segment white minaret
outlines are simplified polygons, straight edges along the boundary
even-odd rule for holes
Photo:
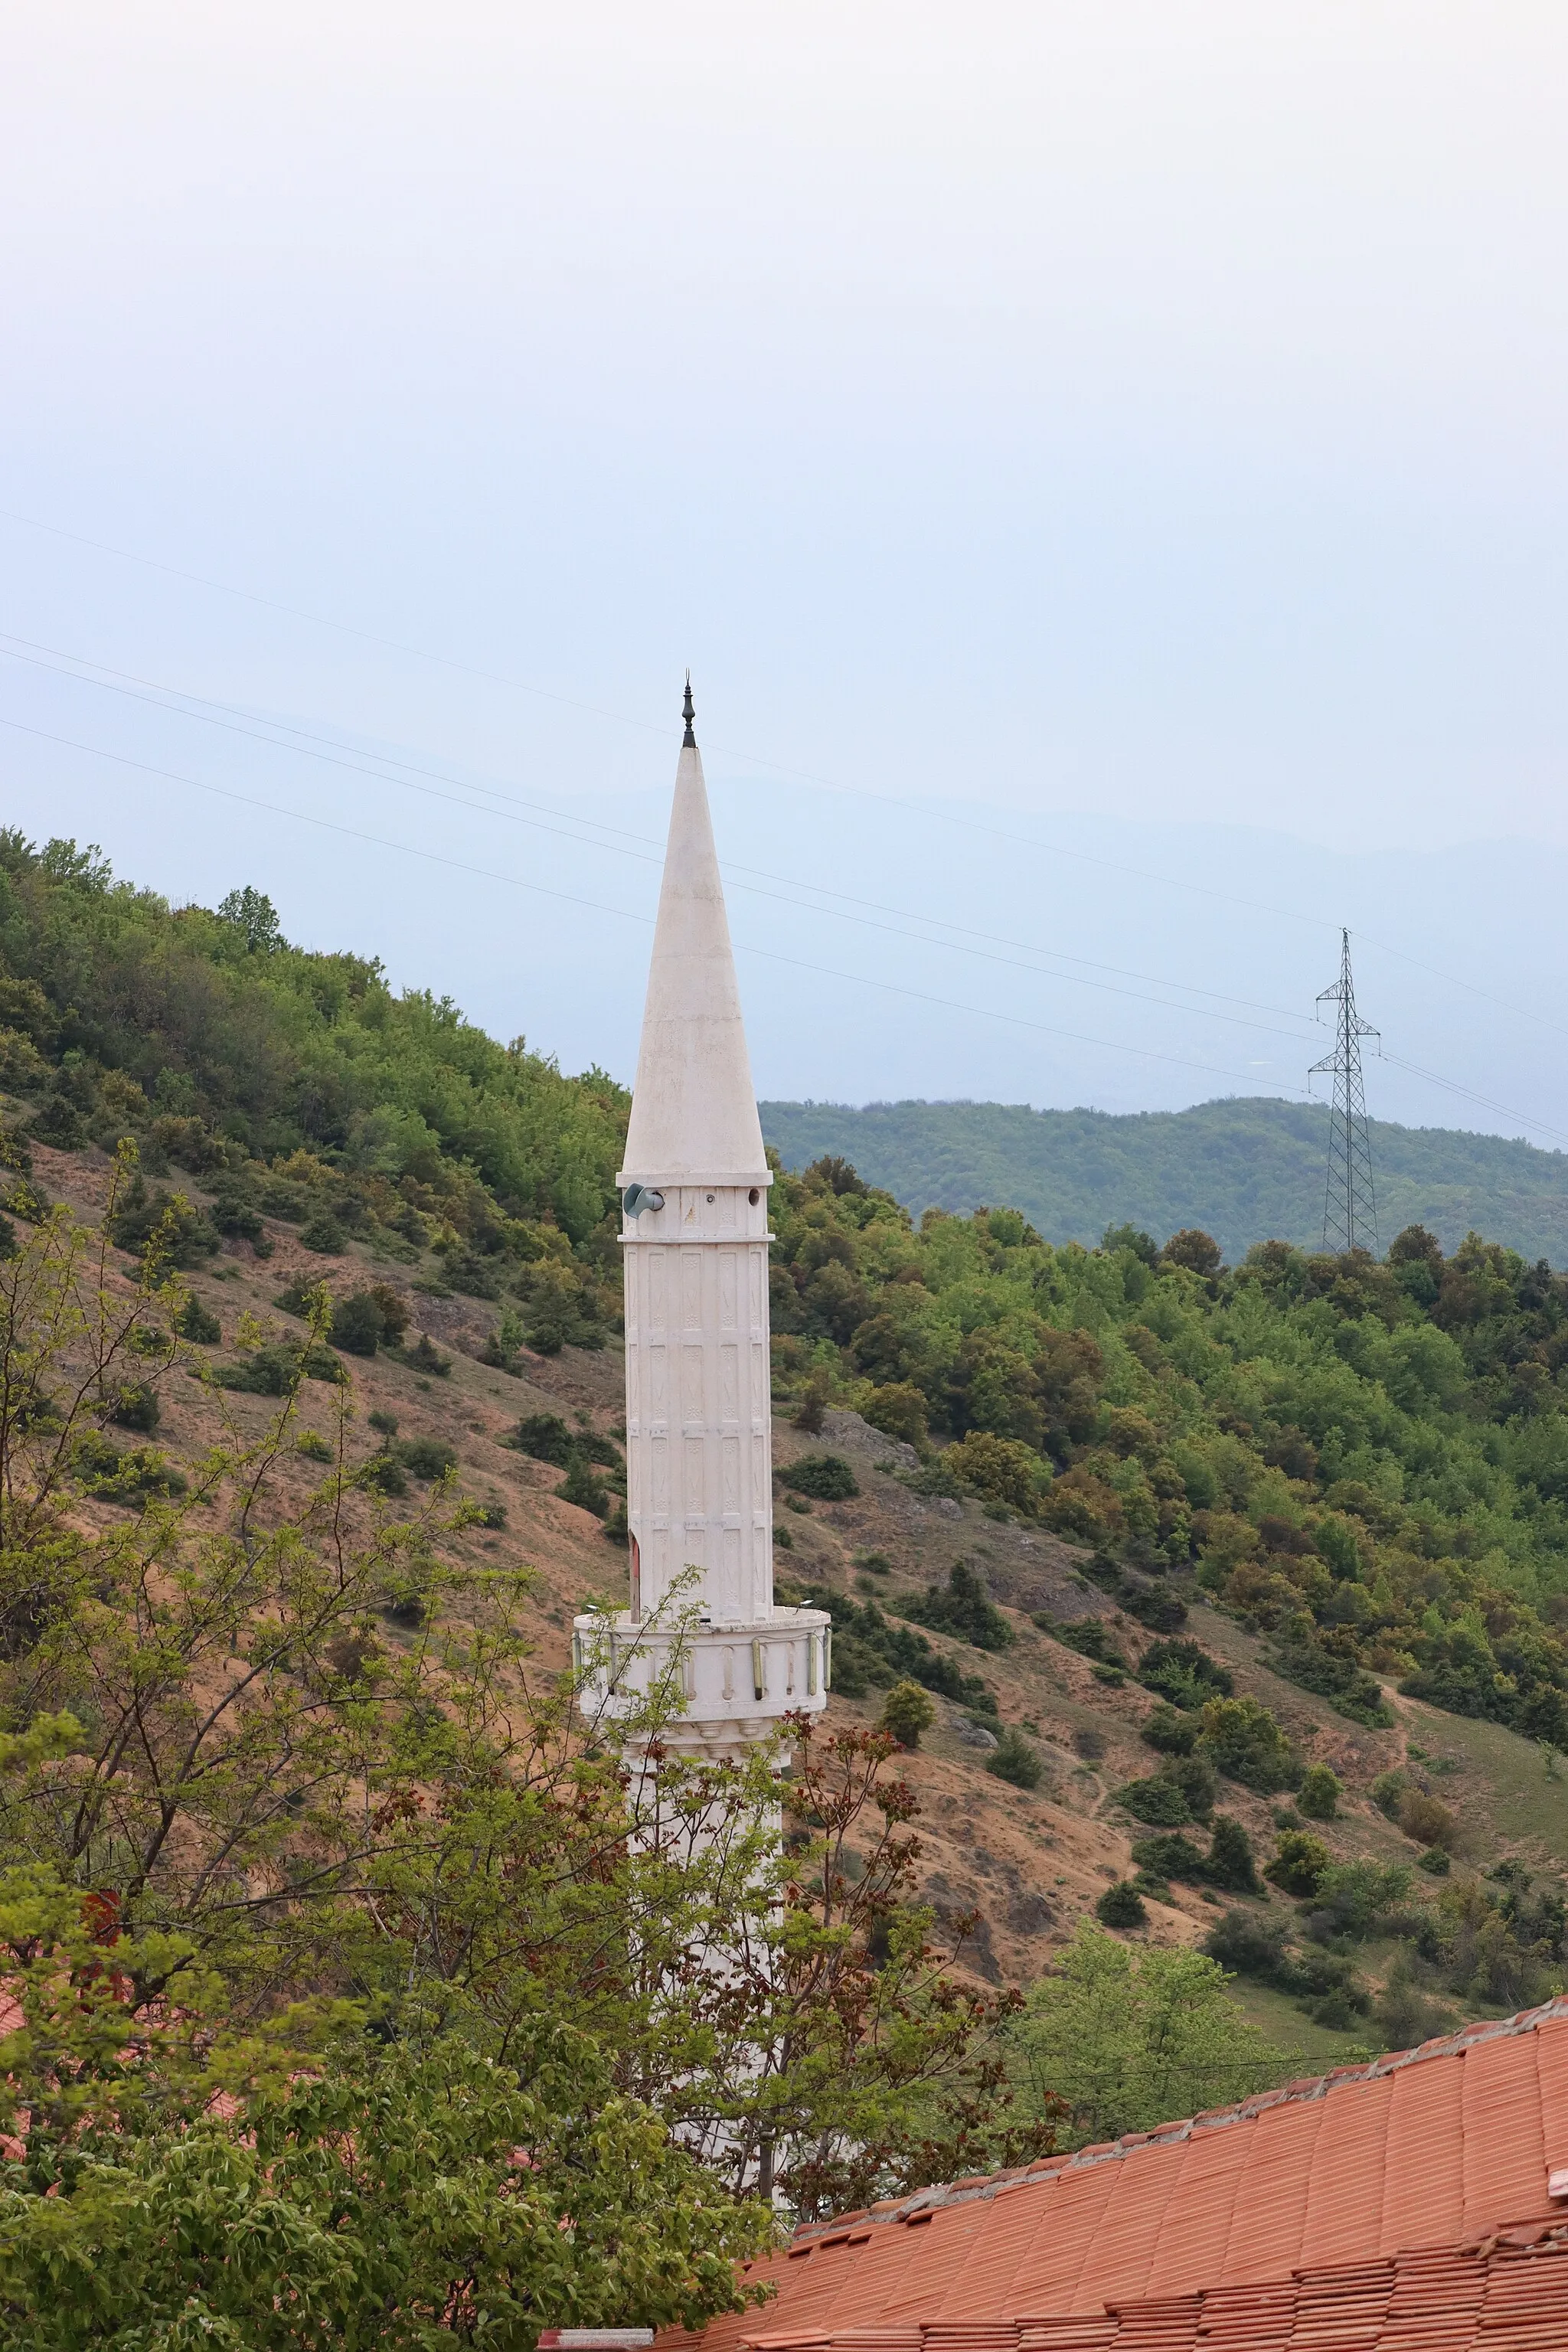
[[[590,1711],[613,1717],[667,1669],[679,1633],[686,1712],[664,1735],[667,1744],[703,1756],[737,1757],[771,1736],[780,1717],[826,1706],[830,1623],[825,1612],[773,1605],[767,1193],[772,1182],[763,1150],[688,677],[680,751],[625,1160],[623,1194],[630,1608],[608,1622],[586,1616],[574,1621],[574,1649]],[[697,1579],[679,1594],[671,1590],[689,1569]]]

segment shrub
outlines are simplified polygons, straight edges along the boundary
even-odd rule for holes
[[[72,1473],[86,1491],[100,1500],[137,1507],[154,1498],[174,1496],[186,1492],[187,1481],[151,1447],[119,1449],[99,1433],[89,1432],[79,1441],[72,1454]]]
[[[1206,1874],[1213,1885],[1228,1891],[1247,1893],[1258,1891],[1259,1885],[1251,1841],[1243,1824],[1232,1816],[1221,1814],[1215,1819]]]
[[[1104,1757],[1107,1742],[1104,1735],[1097,1727],[1084,1726],[1076,1727],[1072,1735],[1072,1744],[1075,1753],[1087,1761],[1093,1762]]]
[[[132,1255],[155,1249],[167,1264],[185,1271],[211,1257],[219,1248],[219,1237],[209,1221],[183,1195],[160,1192],[149,1195],[143,1178],[139,1173],[125,1186],[106,1224],[114,1245]]]
[[[1011,1625],[989,1600],[984,1580],[960,1559],[950,1570],[947,1589],[933,1585],[927,1592],[895,1604],[902,1615],[932,1630],[950,1633],[983,1649],[997,1653],[1011,1645],[1014,1638]]]
[[[1149,1746],[1166,1755],[1187,1756],[1193,1752],[1199,1736],[1200,1725],[1192,1716],[1183,1714],[1165,1701],[1158,1701],[1141,1727],[1141,1737]]]
[[[1131,1849],[1132,1860],[1141,1869],[1160,1879],[1173,1879],[1201,1885],[1208,1875],[1206,1857],[1196,1845],[1179,1832],[1134,1840]]]
[[[1317,1907],[1312,1923],[1313,1934],[1366,1936],[1377,1923],[1397,1910],[1410,1895],[1412,1873],[1405,1864],[1380,1864],[1365,1858],[1329,1866],[1321,1872],[1313,1893]]]
[[[1146,1925],[1148,1913],[1137,1887],[1130,1881],[1121,1881],[1107,1888],[1098,1900],[1095,1906],[1096,1915],[1102,1926],[1115,1929],[1130,1929]]]
[[[1039,1612],[1033,1619],[1034,1623],[1059,1643],[1089,1660],[1124,1669],[1127,1660],[1116,1644],[1104,1621],[1095,1618],[1077,1620],[1056,1621],[1047,1612]]]
[[[506,1507],[499,1502],[492,1502],[476,1507],[477,1516],[473,1523],[487,1530],[501,1530],[508,1525],[508,1516]]]
[[[844,1457],[830,1454],[805,1454],[780,1473],[781,1483],[795,1492],[819,1500],[849,1499],[860,1492],[852,1466]]]
[[[427,1482],[440,1478],[456,1466],[458,1459],[455,1448],[444,1440],[432,1437],[418,1437],[397,1441],[393,1450],[398,1462],[414,1476]]]
[[[343,1366],[331,1349],[313,1341],[301,1345],[275,1345],[259,1349],[237,1363],[217,1367],[211,1375],[216,1385],[229,1390],[276,1397],[285,1396],[300,1377],[318,1379],[330,1383],[341,1384],[344,1377]]]
[[[1193,1821],[1193,1812],[1181,1785],[1163,1773],[1128,1783],[1116,1791],[1115,1801],[1140,1821],[1159,1827],[1180,1827]]]
[[[1038,1788],[1044,1773],[1043,1762],[1037,1751],[1016,1727],[1010,1727],[1001,1737],[995,1748],[986,1757],[984,1769],[993,1775],[1015,1786],[1029,1790]]]
[[[1212,1764],[1200,1748],[1188,1757],[1172,1757],[1162,1769],[1162,1776],[1181,1789],[1194,1817],[1205,1820],[1211,1812],[1217,1790],[1217,1780]]]
[[[193,1344],[212,1345],[221,1340],[221,1327],[218,1318],[207,1309],[195,1294],[189,1294],[175,1319],[174,1328],[181,1338]]]
[[[928,1407],[922,1392],[910,1382],[893,1382],[876,1389],[861,1409],[862,1418],[882,1433],[922,1451],[928,1444]]]
[[[1188,1610],[1180,1597],[1157,1584],[1138,1586],[1129,1584],[1122,1596],[1125,1612],[1149,1631],[1161,1634],[1175,1633],[1187,1620]]]
[[[1258,1792],[1266,1794],[1297,1787],[1303,1776],[1297,1754],[1273,1715],[1257,1699],[1223,1697],[1210,1700],[1202,1707],[1202,1746],[1223,1774]]]
[[[422,1333],[416,1343],[403,1349],[403,1361],[415,1370],[433,1377],[447,1378],[451,1371],[451,1360],[441,1355],[426,1334]]]
[[[942,1467],[963,1488],[986,1502],[1005,1506],[1026,1517],[1033,1516],[1038,1505],[1045,1469],[1040,1458],[1022,1441],[1001,1437],[985,1431],[973,1431],[942,1455]]]
[[[149,1434],[157,1428],[161,1418],[161,1404],[156,1391],[148,1382],[132,1381],[121,1384],[114,1395],[108,1417],[117,1426]]]
[[[332,1446],[316,1432],[305,1429],[295,1438],[295,1450],[304,1457],[316,1461],[331,1461],[335,1458]]]
[[[1297,1806],[1302,1815],[1311,1820],[1332,1821],[1336,1816],[1339,1799],[1342,1791],[1338,1778],[1329,1766],[1319,1764],[1307,1769],[1297,1795]]]
[[[831,1391],[830,1377],[826,1370],[819,1368],[811,1374],[792,1420],[792,1426],[805,1433],[819,1436],[825,1424],[826,1413]]]
[[[333,1308],[330,1334],[334,1344],[348,1352],[365,1357],[374,1357],[384,1339],[384,1329],[380,1305],[369,1292],[362,1289],[339,1301]]]
[[[595,1473],[591,1465],[580,1453],[574,1452],[561,1485],[555,1491],[560,1498],[601,1518],[605,1518],[609,1509],[609,1496],[607,1486]]]
[[[1271,1919],[1237,1907],[1226,1911],[1200,1947],[1207,1956],[1237,1973],[1267,1981],[1278,1976],[1283,1967],[1289,1929],[1284,1920]]]
[[[405,1496],[408,1492],[408,1479],[403,1467],[394,1455],[384,1450],[366,1459],[356,1474],[357,1482],[368,1490],[394,1499]]]
[[[328,1210],[315,1211],[300,1230],[299,1237],[302,1245],[317,1255],[342,1255],[347,1247],[347,1234],[340,1220]]]
[[[905,1750],[918,1749],[921,1734],[934,1723],[936,1711],[931,1701],[919,1683],[907,1678],[895,1683],[888,1692],[879,1721],[879,1727],[891,1735]]]
[[[1308,1899],[1316,1894],[1323,1875],[1331,1864],[1329,1850],[1316,1835],[1309,1832],[1286,1831],[1278,1837],[1275,1855],[1265,1869],[1264,1875],[1289,1895]]]
[[[1399,1804],[1397,1819],[1401,1831],[1415,1843],[1424,1846],[1447,1848],[1451,1845],[1458,1825],[1454,1814],[1436,1798],[1411,1789],[1405,1792]]]
[[[560,1415],[542,1413],[526,1417],[519,1423],[512,1439],[517,1449],[532,1458],[564,1468],[577,1451],[570,1426]]]
[[[1405,1797],[1415,1786],[1408,1773],[1400,1768],[1394,1768],[1376,1777],[1370,1786],[1369,1793],[1375,1805],[1390,1821],[1397,1821],[1401,1804]]]
[[[1230,1674],[1194,1640],[1187,1637],[1156,1641],[1145,1651],[1137,1669],[1137,1679],[1144,1685],[1183,1710],[1196,1711],[1216,1696],[1228,1697],[1234,1686]]]

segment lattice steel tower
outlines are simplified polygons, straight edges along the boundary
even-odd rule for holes
[[[1356,1013],[1348,931],[1343,931],[1339,982],[1319,993],[1316,1004],[1336,1006],[1336,1041],[1333,1052],[1312,1066],[1309,1075],[1331,1074],[1333,1083],[1323,1227],[1323,1249],[1343,1252],[1361,1247],[1377,1251],[1378,1240],[1372,1158],[1363,1079],[1360,1042],[1363,1036],[1378,1037],[1379,1032]]]

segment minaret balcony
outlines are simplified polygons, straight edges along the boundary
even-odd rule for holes
[[[831,1622],[826,1612],[812,1609],[775,1607],[767,1620],[716,1623],[702,1614],[695,1622],[665,1623],[653,1617],[638,1622],[628,1612],[579,1616],[574,1621],[573,1660],[583,1713],[614,1736],[616,1726],[641,1722],[661,1708],[660,1694],[667,1694],[671,1711],[656,1736],[669,1749],[714,1758],[752,1751],[787,1715],[818,1716],[826,1706],[831,1672]]]

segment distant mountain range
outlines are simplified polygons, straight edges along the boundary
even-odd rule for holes
[[[1107,1225],[1131,1222],[1161,1241],[1185,1225],[1206,1229],[1233,1261],[1256,1242],[1273,1237],[1317,1247],[1322,1234],[1329,1110],[1261,1097],[1214,1100],[1181,1111],[1118,1115],[969,1101],[874,1103],[861,1108],[811,1102],[763,1102],[763,1134],[794,1170],[826,1153],[848,1158],[867,1181],[889,1191],[916,1214],[930,1205],[963,1213],[981,1204],[1019,1208],[1051,1243],[1097,1243]],[[1568,1155],[1490,1135],[1373,1122],[1371,1129],[1381,1245],[1408,1223],[1422,1223],[1451,1250],[1471,1228],[1534,1259],[1568,1265]]]

